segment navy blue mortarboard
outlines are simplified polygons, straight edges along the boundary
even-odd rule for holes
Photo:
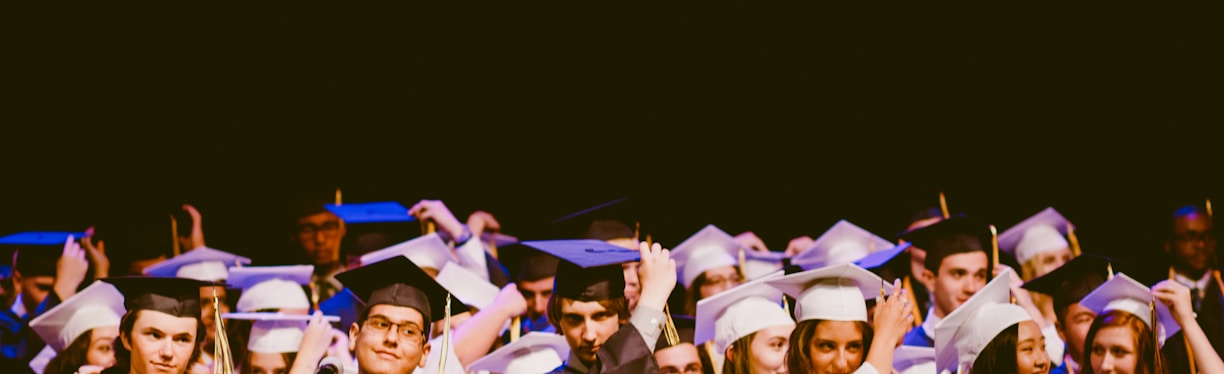
[[[499,248],[499,259],[510,275],[511,280],[515,282],[526,281],[535,281],[555,276],[559,262],[558,258],[545,252],[520,244],[516,244]]]
[[[561,260],[557,265],[553,292],[560,296],[580,301],[596,301],[624,297],[625,280],[622,263],[636,261],[640,259],[640,252],[610,244],[601,240],[587,239],[585,240],[565,240],[527,241],[522,244],[555,256]]]
[[[340,273],[335,276],[338,280],[369,307],[381,304],[413,308],[422,314],[426,324],[445,315],[445,301],[448,291],[408,258],[403,256],[395,256],[390,258]],[[451,315],[467,311],[468,307],[456,299],[452,299]]]
[[[103,281],[113,284],[124,296],[124,306],[127,311],[132,312],[139,310],[152,310],[180,317],[201,318],[201,307],[200,288],[207,286],[223,286],[225,284],[182,278],[133,276],[104,278]]]
[[[324,207],[342,219],[347,224],[375,223],[392,222],[403,222],[414,221],[417,219],[408,213],[408,209],[398,202],[392,201],[384,202],[353,203],[333,204],[328,204]]]
[[[571,213],[552,221],[555,237],[606,240],[634,238],[636,227],[641,218],[641,210],[638,203],[630,197],[622,197]]]
[[[927,251],[926,268],[936,273],[939,265],[945,257],[955,254],[979,251],[986,252],[989,258],[991,234],[987,225],[964,215],[959,214],[924,227],[904,232],[898,235],[900,239],[910,242],[914,246]]]
[[[13,269],[25,276],[55,276],[55,264],[62,252],[63,247],[70,236],[77,240],[87,234],[83,232],[47,232],[24,232],[11,234],[0,238],[0,246],[9,248],[3,251],[6,257],[12,253],[17,252]]]
[[[347,287],[326,300],[319,303],[318,309],[326,315],[334,315],[340,317],[340,328],[346,329],[358,320],[360,312],[365,308],[364,302],[353,294]]]

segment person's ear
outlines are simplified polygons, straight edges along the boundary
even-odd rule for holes
[[[928,269],[924,268],[920,276],[922,281],[927,284],[934,285],[935,278],[935,274]],[[930,291],[934,291],[933,289]]]
[[[350,327],[348,333],[349,337],[348,342],[348,350],[351,351],[355,350],[355,345],[357,340],[357,336],[360,332],[360,328],[357,322],[353,322]]]
[[[422,345],[422,353],[420,361],[418,365],[420,368],[424,368],[427,363],[427,359],[429,356],[431,349],[431,345],[428,341],[424,341]],[[444,360],[446,358],[441,358]]]

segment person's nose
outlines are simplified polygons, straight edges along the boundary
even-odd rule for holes
[[[596,341],[596,330],[594,321],[588,319],[583,326],[582,337],[583,341],[592,342]]]
[[[1101,371],[1104,373],[1112,373],[1114,370],[1114,360],[1111,354],[1106,354],[1102,362],[1101,367]]]

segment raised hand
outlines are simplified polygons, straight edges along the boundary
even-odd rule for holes
[[[677,281],[676,266],[675,260],[670,257],[670,251],[661,247],[659,243],[654,243],[652,247],[645,242],[640,242],[639,247],[641,260],[639,267],[639,277],[641,289],[638,305],[650,307],[662,312]]]
[[[441,200],[422,200],[410,208],[408,213],[423,222],[432,221],[436,223],[437,229],[445,231],[452,239],[461,237],[464,230],[464,226],[453,214]]]
[[[105,251],[104,241],[99,241],[95,246],[92,239],[93,230],[90,228],[87,235],[80,240],[81,247],[83,248],[87,258],[94,268],[94,279],[101,279],[109,276],[110,263]]]
[[[1191,299],[1190,290],[1186,287],[1174,281],[1167,280],[1163,280],[1152,287],[1151,291],[1154,298],[1169,307],[1170,311],[1177,322],[1181,325],[1185,325],[1185,321],[1195,319]]]
[[[768,252],[769,250],[761,239],[751,231],[746,231],[735,236],[734,239],[743,247],[750,250],[760,252]]]
[[[189,204],[183,204],[182,209],[186,211],[192,220],[191,238],[191,247],[183,250],[185,251],[205,246],[202,224],[202,217],[199,211],[193,206]]]
[[[810,237],[805,235],[790,240],[785,251],[785,256],[793,256],[798,254],[809,248],[814,244],[814,240]]]
[[[330,324],[323,319],[323,313],[320,311],[315,311],[304,332],[299,348],[298,352],[290,372],[292,374],[308,374],[313,373],[317,365],[325,356],[333,340]],[[351,347],[345,346],[346,351]]]
[[[56,275],[53,287],[54,290],[61,300],[66,300],[75,295],[77,288],[85,278],[90,263],[85,258],[85,253],[72,235],[69,235],[64,245],[62,253],[56,265]]]
[[[887,341],[894,341],[889,339],[894,339],[898,345],[913,322],[912,309],[909,305],[909,299],[904,297],[900,279],[896,279],[894,283],[891,295],[877,297],[873,323],[874,330],[877,338]]]
[[[490,212],[477,211],[468,216],[467,223],[469,229],[475,237],[481,237],[481,235],[487,231],[491,233],[501,231],[501,225]]]
[[[518,289],[515,283],[510,283],[503,287],[493,301],[492,306],[502,311],[503,315],[508,318],[522,315],[527,312],[527,302]]]

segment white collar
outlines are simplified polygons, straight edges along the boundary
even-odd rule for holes
[[[1185,286],[1193,289],[1197,289],[1201,292],[1205,292],[1212,278],[1213,270],[1208,270],[1201,279],[1193,280],[1179,273],[1175,273],[1174,278],[1177,282]]]
[[[927,319],[922,323],[921,327],[928,338],[930,338],[933,342],[934,338],[934,331],[935,327],[942,319],[935,315],[934,304],[928,308]]]
[[[28,311],[26,309],[23,302],[22,293],[18,292],[14,298],[14,302],[10,309],[14,314],[23,319],[26,317]]]

